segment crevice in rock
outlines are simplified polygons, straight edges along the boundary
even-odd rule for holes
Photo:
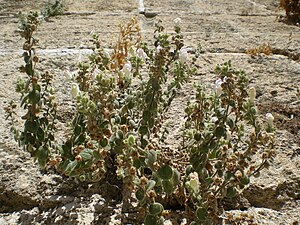
[[[0,212],[3,213],[18,211],[20,211],[26,209],[31,209],[39,205],[39,201],[35,200],[30,196],[21,195],[13,191],[4,190],[0,190]]]

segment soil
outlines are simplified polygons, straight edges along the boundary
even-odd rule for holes
[[[165,149],[175,149],[178,144],[177,136],[183,121],[185,103],[192,98],[191,86],[195,82],[209,84],[217,77],[213,72],[216,65],[231,60],[233,67],[243,69],[251,79],[251,85],[256,87],[258,108],[262,116],[268,112],[274,114],[276,127],[276,155],[273,163],[268,170],[264,170],[259,178],[254,178],[235,202],[230,202],[226,208],[227,212],[233,214],[236,222],[231,224],[291,224],[295,225],[300,223],[300,86],[300,29],[299,24],[284,22],[285,12],[279,8],[279,0],[185,0],[181,1],[167,0],[156,1],[152,0],[139,1],[135,0],[66,0],[67,10],[63,15],[50,18],[39,26],[37,34],[40,41],[38,53],[41,59],[40,70],[48,70],[55,75],[55,87],[58,91],[60,105],[60,126],[64,126],[71,114],[73,107],[70,95],[70,86],[65,76],[66,70],[75,71],[77,63],[87,57],[92,52],[91,33],[98,33],[106,44],[111,43],[118,32],[118,25],[134,16],[138,18],[145,39],[151,39],[156,19],[162,20],[166,28],[171,29],[174,25],[174,19],[178,17],[182,19],[182,30],[185,37],[187,46],[196,46],[201,43],[203,54],[197,59],[198,69],[197,74],[184,88],[171,107],[167,122],[173,131],[166,141]],[[0,0],[0,125],[0,224],[120,224],[121,194],[119,187],[109,182],[86,184],[78,184],[68,178],[58,175],[53,171],[42,171],[28,154],[20,149],[9,131],[8,121],[5,120],[3,109],[11,99],[18,100],[19,96],[14,92],[15,84],[19,74],[18,67],[23,64],[22,55],[22,41],[17,32],[19,11],[40,10],[46,1],[28,0]],[[166,224],[185,224],[180,209],[172,209]],[[267,44],[273,49],[271,54],[260,53],[253,55],[245,54],[247,49],[259,49],[263,44]],[[155,13],[151,19],[139,13],[143,2],[146,12]],[[248,216],[249,220],[239,220],[241,214]]]

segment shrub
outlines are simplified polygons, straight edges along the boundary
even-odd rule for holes
[[[287,18],[293,21],[300,21],[300,1],[298,0],[280,0],[280,6],[285,9]]]
[[[37,71],[38,57],[35,53],[36,41],[33,35],[38,25],[38,14],[32,13],[21,19],[20,34],[26,40],[23,47],[25,64],[19,70],[26,75],[17,82],[17,92],[21,94],[21,105],[27,112],[22,118],[25,122],[22,130],[13,126],[15,137],[19,144],[32,154],[42,167],[54,167],[59,172],[82,182],[96,181],[106,179],[107,174],[113,175],[122,181],[123,213],[130,207],[133,191],[142,216],[145,224],[163,224],[163,210],[171,198],[184,199],[179,203],[186,208],[188,220],[193,224],[199,223],[209,224],[217,222],[222,211],[221,199],[233,197],[249,183],[251,176],[258,176],[261,170],[268,166],[273,154],[271,150],[273,143],[273,119],[270,113],[264,125],[261,121],[254,103],[255,88],[249,88],[248,79],[244,72],[232,69],[230,61],[216,67],[216,72],[219,77],[211,91],[207,90],[200,85],[196,85],[196,100],[189,103],[186,109],[186,120],[182,135],[182,151],[187,151],[189,164],[186,168],[186,174],[180,174],[176,165],[163,154],[160,141],[164,139],[164,133],[161,128],[171,103],[184,83],[196,72],[194,64],[196,58],[190,58],[182,36],[180,26],[176,23],[172,34],[166,33],[160,21],[156,25],[153,45],[143,42],[137,20],[133,18],[125,25],[120,25],[120,33],[117,43],[110,49],[103,48],[98,36],[94,35],[94,51],[88,61],[79,63],[78,72],[73,78],[71,94],[76,104],[76,110],[72,123],[72,134],[61,143],[57,143],[55,135],[57,106],[51,85],[52,77],[48,72],[41,74]],[[14,123],[17,119],[15,115],[16,104],[12,102],[5,110]]]
[[[64,0],[49,0],[43,7],[41,11],[41,15],[42,14],[44,18],[53,17],[58,15],[62,15],[64,13],[65,9],[65,5]]]

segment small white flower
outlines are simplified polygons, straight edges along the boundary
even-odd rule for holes
[[[139,48],[137,51],[137,53],[138,57],[144,60],[145,61],[146,60],[148,56],[147,55],[142,48]]]
[[[79,95],[80,91],[79,87],[77,83],[72,83],[71,90],[71,94],[73,98],[75,98]]]
[[[182,47],[179,52],[179,60],[181,63],[185,63],[186,62],[188,57],[188,53],[186,48]]]
[[[163,48],[159,45],[156,47],[156,52],[158,55]]]
[[[256,96],[256,91],[255,87],[252,87],[248,90],[249,100],[252,104],[253,103]]]
[[[178,17],[174,19],[174,22],[176,26],[180,25],[182,21],[181,18]]]
[[[220,79],[216,80],[214,85],[213,86],[213,87],[215,90],[216,95],[219,96],[221,95],[222,91],[222,84],[225,82],[223,80],[219,78]]]
[[[130,75],[130,74],[132,67],[131,62],[129,61],[126,63],[125,63],[122,70],[123,72],[126,76]]]
[[[267,113],[266,116],[266,118],[268,125],[273,126],[274,117],[273,116],[271,113]]]
[[[195,193],[198,193],[199,191],[199,184],[200,186],[198,174],[197,172],[192,172],[194,173],[190,173],[189,176],[190,180],[189,182],[190,186]]]
[[[215,117],[211,117],[211,122],[214,123],[218,121],[218,118],[214,116]]]

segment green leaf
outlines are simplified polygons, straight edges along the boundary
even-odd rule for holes
[[[62,157],[70,158],[72,156],[71,152],[72,146],[72,142],[69,140],[65,142],[62,146]]]
[[[73,171],[76,167],[78,163],[77,162],[75,159],[74,161],[70,161],[68,164],[65,169],[65,173],[68,175],[73,172]]]
[[[147,93],[149,94],[146,94],[145,98],[145,102],[146,104],[150,104],[152,100],[153,96],[153,94],[151,93]]]
[[[225,127],[219,127],[221,126],[217,127],[215,133],[217,138],[220,138],[225,135],[226,131],[224,128]]]
[[[171,166],[167,165],[164,165],[158,169],[157,174],[159,177],[160,178],[164,180],[168,180],[172,178],[173,174],[173,170]]]
[[[80,155],[84,161],[86,161],[92,159],[93,154],[93,150],[89,149],[84,149],[84,150],[80,152]]]
[[[133,109],[134,107],[134,102],[133,101],[129,101],[127,105],[128,109]]]
[[[103,148],[107,146],[108,144],[108,139],[104,137],[100,140],[100,144],[102,148],[103,146]]]
[[[226,197],[231,198],[235,196],[236,194],[237,193],[235,188],[233,187],[228,187],[226,190]]]
[[[242,185],[246,185],[250,183],[250,179],[246,174],[241,178],[240,182]]]
[[[148,180],[147,184],[146,185],[146,190],[148,191],[154,188],[156,184],[157,183],[153,180]]]
[[[135,143],[135,137],[133,135],[129,135],[128,138],[128,144],[129,146],[133,146]]]
[[[142,165],[142,164],[140,160],[141,159],[135,159],[133,162],[133,166],[137,168],[138,170]]]
[[[29,96],[29,100],[32,104],[36,104],[39,103],[40,99],[40,92],[37,90],[34,89],[29,93],[28,98]]]
[[[122,131],[120,130],[118,130],[116,134],[116,138],[119,139],[123,139],[124,136]]]
[[[157,215],[156,216],[161,214],[162,213],[164,209],[163,205],[157,202],[155,202],[149,206],[149,213],[153,215]]]
[[[146,215],[144,222],[145,225],[157,225],[157,220],[158,220],[157,216],[152,215],[148,214],[149,215]]]
[[[207,210],[203,207],[198,207],[196,211],[196,215],[198,219],[202,221],[205,220],[206,220],[207,216]]]
[[[148,121],[150,120],[151,116],[151,112],[147,110],[145,111],[144,111],[142,116],[143,118],[143,120]]]
[[[42,142],[45,140],[45,135],[44,131],[40,126],[37,131],[37,134],[36,134],[39,141]]]
[[[39,127],[37,122],[35,121],[31,121],[27,120],[25,123],[25,130],[31,133],[36,133]]]
[[[137,200],[142,201],[145,197],[145,190],[141,188],[137,190],[135,194],[135,195],[137,199]]]
[[[48,158],[49,150],[47,146],[41,146],[37,151],[37,156],[38,162],[41,167],[45,167],[46,163],[48,160]]]
[[[167,194],[169,195],[173,193],[172,192],[174,191],[174,185],[172,181],[168,180],[162,180],[162,183],[163,189],[166,193]]]
[[[148,132],[149,132],[147,127],[146,126],[142,126],[139,128],[139,132],[142,136],[148,134]]]
[[[197,133],[199,132],[195,133],[194,138],[196,141],[200,141],[201,139],[201,133]]]
[[[25,70],[27,75],[32,76],[33,75],[33,71],[31,62],[27,61],[29,62],[25,65]]]
[[[158,81],[158,79],[152,79],[152,86],[155,91],[158,91],[160,89],[160,85]]]

